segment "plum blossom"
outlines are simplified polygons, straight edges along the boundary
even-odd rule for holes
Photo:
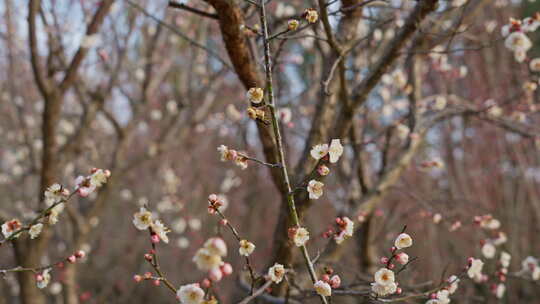
[[[397,285],[395,282],[391,282],[390,284],[384,285],[376,283],[371,283],[371,290],[376,294],[379,296],[384,296],[388,295],[393,294],[397,291]]]
[[[471,278],[477,278],[482,276],[482,269],[484,264],[480,259],[470,258],[469,269],[468,267],[467,273],[470,279]]]
[[[152,224],[153,220],[152,215],[153,214],[149,211],[145,209],[147,208],[141,207],[139,212],[135,213],[134,216],[133,223],[137,229],[142,230],[148,229]]]
[[[309,194],[309,198],[312,199],[316,199],[320,198],[323,194],[323,189],[324,183],[314,180],[310,180],[307,187],[307,190]]]
[[[449,283],[448,290],[450,294],[456,293],[455,292],[459,285],[460,279],[455,275],[453,275],[449,277],[447,281]]]
[[[170,232],[170,229],[164,225],[162,221],[161,220],[157,220],[153,222],[151,226],[152,231],[158,236],[160,237],[158,238],[166,243],[170,242],[169,241],[167,234],[168,233]]]
[[[403,265],[407,264],[409,260],[409,256],[405,252],[401,252],[395,255],[395,257],[396,261],[400,264]]]
[[[69,190],[57,183],[55,183],[47,188],[44,194],[45,202],[45,204],[49,207],[65,198],[70,195],[69,194]]]
[[[502,267],[507,268],[510,266],[511,256],[508,252],[503,251],[501,253],[499,261]]]
[[[339,159],[343,153],[344,149],[340,142],[340,139],[333,139],[330,144],[328,152],[330,156],[330,162],[332,163],[336,163]]]
[[[222,261],[221,256],[213,254],[208,249],[203,247],[203,248],[198,249],[193,258],[193,260],[199,269],[205,271],[209,271],[213,269],[219,268],[223,262]]]
[[[289,237],[292,239],[296,246],[300,247],[304,245],[309,240],[310,236],[309,237],[309,232],[306,228],[302,227],[295,227],[289,229]]]
[[[531,71],[536,72],[540,72],[540,58],[535,58],[530,61],[529,66],[531,70]]]
[[[6,222],[1,226],[2,230],[2,233],[6,239],[10,237],[13,234],[22,228],[22,226],[21,222],[17,219],[13,219],[11,220]]]
[[[270,278],[274,283],[278,284],[283,280],[285,273],[285,269],[283,265],[278,263],[276,263],[271,267],[270,268],[269,267],[268,274]]]
[[[386,268],[380,268],[374,275],[374,277],[375,283],[381,285],[386,286],[395,282],[395,275],[393,271]]]
[[[51,277],[50,273],[50,269],[48,268],[49,269],[45,269],[42,273],[37,275],[36,278],[37,283],[36,283],[38,288],[41,289],[47,287],[50,281]]]
[[[498,284],[495,289],[495,296],[499,299],[503,298],[504,295],[506,290],[506,286],[505,285],[501,283],[502,284]]]
[[[203,289],[201,289],[198,283],[193,283],[195,284],[190,284],[181,286],[177,291],[177,297],[179,300],[181,304],[199,304],[203,303],[204,297],[205,294]]]
[[[488,259],[492,259],[495,255],[496,253],[496,249],[494,245],[490,242],[486,242],[482,247],[481,251],[484,257]]]
[[[336,221],[339,227],[340,231],[336,234],[334,238],[337,244],[341,244],[345,239],[353,236],[354,230],[354,222],[347,217],[343,217],[341,218],[337,218]]]
[[[252,243],[246,240],[241,240],[239,243],[239,254],[246,257],[252,254],[255,249],[256,246]]]
[[[331,296],[332,291],[331,290],[331,286],[327,283],[321,280],[320,280],[315,283],[314,284],[314,288],[317,293],[318,294],[322,296]]]
[[[249,101],[255,104],[258,104],[262,102],[264,96],[264,92],[262,88],[250,88],[246,94]]]
[[[406,248],[412,246],[413,242],[412,238],[408,234],[404,233],[401,233],[395,240],[394,245],[397,249],[401,249]]]
[[[214,237],[209,239],[204,243],[204,248],[206,248],[211,254],[218,255],[223,257],[227,255],[227,248],[226,244],[223,239],[222,239],[218,237]]]
[[[31,239],[34,239],[38,237],[42,231],[43,225],[42,223],[37,223],[39,224],[32,225],[29,230],[29,234]]]
[[[320,144],[312,147],[310,154],[314,159],[318,160],[322,158],[328,154],[329,148],[328,144]]]

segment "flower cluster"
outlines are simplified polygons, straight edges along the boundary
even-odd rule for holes
[[[328,161],[331,163],[336,163],[339,159],[343,153],[344,149],[341,144],[339,139],[333,139],[330,145],[326,144],[319,144],[312,147],[310,154],[313,158],[319,161]],[[307,190],[309,194],[309,199],[318,199],[323,195],[323,191],[324,183],[316,180],[310,180],[307,186]],[[317,168],[317,172],[320,176],[324,176],[328,175],[330,171],[328,167],[322,162]]]
[[[323,234],[323,236],[328,238],[329,237],[334,236],[333,237],[337,244],[340,244],[346,239],[353,236],[354,230],[354,222],[350,219],[347,217],[339,217],[335,220],[337,228],[335,233],[332,229],[330,229]]]
[[[106,183],[111,174],[112,173],[108,170],[93,168],[90,175],[86,176],[78,176],[75,181],[78,194],[82,197],[85,197],[89,195],[97,189]]]
[[[133,223],[137,229],[142,230],[150,229],[151,233],[151,239],[152,243],[157,243],[161,240],[166,243],[170,242],[167,235],[171,230],[165,226],[161,220],[157,219],[154,220],[153,214],[144,207],[141,207],[139,212],[135,213],[134,216]]]
[[[227,247],[225,242],[220,237],[214,237],[207,240],[201,248],[197,250],[193,258],[193,261],[201,271],[208,271],[208,277],[211,281],[218,282],[225,276],[232,274],[232,266],[228,263],[223,262],[221,259],[227,255]]]
[[[400,250],[410,247],[413,243],[412,237],[405,233],[400,233],[394,241],[394,245],[391,249],[392,256],[381,258],[381,263],[386,266],[377,271],[374,276],[374,282],[371,287],[372,292],[378,296],[385,296],[393,294],[399,294],[403,291],[398,286],[398,284],[395,280],[395,273],[392,271],[395,267],[394,261],[402,265],[409,263],[409,258],[408,254]]]
[[[317,293],[322,296],[331,296],[332,292],[332,289],[335,289],[340,287],[341,283],[341,278],[337,275],[333,275],[333,269],[332,269],[328,267],[326,268],[325,269],[325,274],[321,276],[321,279],[314,283],[314,288]]]
[[[248,160],[242,153],[235,150],[231,149],[224,145],[220,145],[217,149],[220,154],[220,158],[222,162],[229,161],[234,161],[234,163],[242,169],[246,169],[248,166],[247,160],[248,162]]]
[[[55,266],[60,269],[65,267],[64,260],[55,264],[45,267],[40,271],[35,275],[36,284],[39,289],[45,288],[49,285],[51,278],[51,272]],[[65,261],[71,264],[73,264],[83,259],[86,255],[85,251],[79,250],[74,253],[66,258]]]
[[[505,46],[514,53],[514,57],[517,62],[522,62],[526,59],[527,53],[532,47],[532,43],[526,33],[536,31],[540,25],[540,14],[538,13],[532,17],[528,17],[522,20],[519,20],[511,18],[509,24],[504,25],[501,29],[501,33],[504,38],[505,36]]]

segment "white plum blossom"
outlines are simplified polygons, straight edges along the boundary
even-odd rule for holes
[[[137,229],[142,230],[148,229],[152,224],[153,220],[152,215],[153,214],[149,211],[145,209],[147,208],[141,207],[139,212],[135,213],[134,216],[133,223]]]
[[[310,239],[309,232],[306,228],[302,227],[297,227],[299,228],[292,228],[289,230],[291,234],[291,238],[295,244],[296,246],[300,247],[304,245]]]
[[[278,284],[283,280],[285,273],[285,269],[283,265],[278,263],[276,263],[271,267],[270,268],[269,267],[268,274],[270,278],[274,283]]]
[[[320,280],[315,283],[314,284],[314,288],[317,293],[322,296],[331,296],[331,286],[327,283],[323,281]]]
[[[65,207],[63,202],[59,204],[55,205],[50,211],[48,215],[48,223],[51,225],[55,225],[58,221],[58,217],[63,211]]]
[[[449,283],[448,290],[450,294],[453,294],[457,290],[460,280],[456,275],[451,275],[447,281]]]
[[[47,287],[50,281],[51,277],[50,272],[50,268],[46,269],[40,274],[38,274],[36,279],[37,283],[36,283],[38,288],[41,289]]]
[[[337,244],[341,244],[345,239],[353,236],[354,230],[354,222],[347,217],[343,217],[338,219],[338,223],[340,230],[340,231],[334,238]]]
[[[249,101],[255,104],[258,104],[262,102],[264,96],[264,92],[262,88],[250,88],[246,94]]]
[[[227,255],[227,248],[226,244],[223,239],[222,239],[218,237],[214,237],[207,240],[204,244],[204,248],[206,248],[212,254],[218,255],[223,257]]]
[[[312,147],[310,154],[314,159],[318,160],[322,158],[327,155],[329,151],[329,147],[328,144],[320,144]]]
[[[482,276],[482,270],[484,263],[479,259],[472,258],[470,264],[470,265],[467,271],[469,278],[477,278]]]
[[[252,243],[246,240],[241,240],[239,243],[239,254],[246,257],[252,254],[255,249],[256,246]]]
[[[450,301],[449,297],[450,293],[449,291],[445,289],[441,289],[436,293],[436,297],[438,301],[439,299],[439,303],[443,304],[447,304],[451,302]]]
[[[169,241],[167,234],[168,233],[170,232],[170,229],[164,225],[162,221],[161,220],[157,220],[153,222],[151,226],[152,230],[155,234],[159,236],[160,240],[161,240],[166,243],[170,242]]]
[[[376,294],[379,296],[384,296],[388,295],[393,294],[397,291],[397,285],[395,282],[391,282],[390,284],[384,285],[376,283],[371,283],[371,290]]]
[[[535,58],[530,61],[529,66],[531,70],[531,71],[536,72],[540,72],[540,58]]]
[[[14,219],[10,220],[1,225],[2,233],[6,239],[8,238],[14,233],[21,229],[22,225],[20,221],[17,219]]]
[[[500,261],[502,267],[507,268],[510,266],[511,256],[508,252],[502,251],[504,252],[501,252],[500,258],[499,262]]]
[[[330,144],[328,152],[330,156],[330,163],[336,163],[339,159],[343,153],[344,149],[340,142],[340,139],[333,139]]]
[[[526,52],[532,47],[532,43],[531,40],[522,32],[516,31],[509,34],[505,41],[505,46],[509,49],[513,51],[522,51]]]
[[[495,290],[495,296],[499,299],[503,298],[504,295],[506,290],[506,286],[504,284],[500,283],[501,284],[498,284]]]
[[[395,240],[394,245],[397,249],[401,249],[406,248],[412,246],[413,242],[412,238],[408,234],[404,233],[401,233]]]
[[[68,190],[57,183],[55,183],[47,188],[44,194],[45,202],[48,208],[49,207],[65,198],[70,195],[69,194],[69,190]]]
[[[374,279],[375,283],[381,285],[385,286],[395,282],[395,275],[393,271],[386,268],[380,268],[374,275]]]
[[[309,198],[312,199],[316,199],[320,198],[323,194],[323,191],[324,183],[314,180],[310,180],[308,183],[307,190],[309,194]]]
[[[204,248],[199,248],[192,259],[200,270],[207,271],[218,268],[222,265],[223,261],[222,262],[221,256],[214,254],[211,253],[208,249]]]
[[[38,237],[42,231],[43,225],[42,223],[37,223],[39,224],[32,225],[29,230],[29,234],[31,239],[34,239]]]
[[[177,291],[177,297],[179,300],[181,304],[199,304],[203,303],[205,294],[203,289],[201,289],[198,283],[193,283],[195,284],[190,284],[181,286]]]
[[[490,242],[486,242],[482,247],[481,251],[484,257],[488,259],[492,259],[495,255],[496,253],[496,249],[494,245]]]

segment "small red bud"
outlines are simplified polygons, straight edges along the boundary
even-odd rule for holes
[[[68,262],[73,264],[74,263],[76,262],[76,258],[75,255],[72,255],[68,257],[67,260]]]
[[[159,286],[161,281],[157,279],[153,281],[153,283],[155,286]]]

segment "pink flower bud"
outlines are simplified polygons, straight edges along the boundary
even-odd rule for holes
[[[37,276],[36,274],[36,281],[40,282],[44,280],[44,278],[42,274],[38,274]]]
[[[153,234],[152,236],[151,234],[151,242],[155,244],[159,243],[160,239],[158,235],[157,234]]]
[[[340,284],[341,284],[341,280],[339,276],[337,275],[333,275],[335,276],[332,276],[329,283],[330,283],[331,287],[335,289],[335,288],[339,288]]]
[[[397,251],[397,247],[393,246],[390,248],[390,250],[393,254],[395,251]]]
[[[380,260],[381,264],[387,264],[389,260],[387,257],[382,257]]]
[[[398,294],[398,295],[402,293],[402,289],[398,287],[396,290],[396,294]]]
[[[73,255],[72,255],[68,257],[67,260],[68,262],[73,264],[74,263],[76,262],[76,257]]]
[[[78,258],[84,258],[86,254],[84,251],[80,250],[79,250],[75,253],[75,257]]]
[[[436,293],[432,293],[430,296],[431,299],[437,299],[437,294]]]
[[[221,268],[221,272],[226,276],[231,275],[233,273],[233,269],[231,264],[227,263],[225,263],[219,268]]]
[[[391,270],[395,268],[395,264],[391,264],[393,263],[390,264],[386,267]]]
[[[467,262],[469,266],[469,268],[472,263],[474,259],[473,257],[469,257],[467,260]]]
[[[407,264],[409,260],[409,256],[404,252],[400,252],[395,256],[395,260],[400,264],[403,265]]]
[[[144,275],[144,276],[146,279],[150,279],[152,277],[152,273],[150,272],[146,272]]]
[[[147,253],[147,254],[144,255],[145,260],[150,261],[152,261],[153,258],[152,255]]]
[[[209,271],[209,277],[211,281],[217,282],[221,280],[223,276],[223,275],[220,269],[219,268],[215,268]]]
[[[322,176],[324,176],[328,175],[330,171],[328,167],[324,165],[320,165],[317,169],[318,174]]]
[[[153,285],[158,286],[159,286],[161,281],[157,279],[153,281]]]
[[[228,224],[228,221],[226,219],[222,219],[221,221],[220,219],[220,224],[224,226]]]
[[[201,286],[204,288],[209,288],[211,285],[211,281],[209,279],[205,278],[201,283]]]
[[[213,202],[217,201],[218,198],[216,194],[210,194],[208,198],[208,201],[213,203]]]
[[[325,282],[329,282],[330,278],[328,274],[324,274],[321,278],[321,280]]]
[[[143,277],[139,275],[134,275],[133,278],[136,283],[138,283],[142,281],[143,279]]]

